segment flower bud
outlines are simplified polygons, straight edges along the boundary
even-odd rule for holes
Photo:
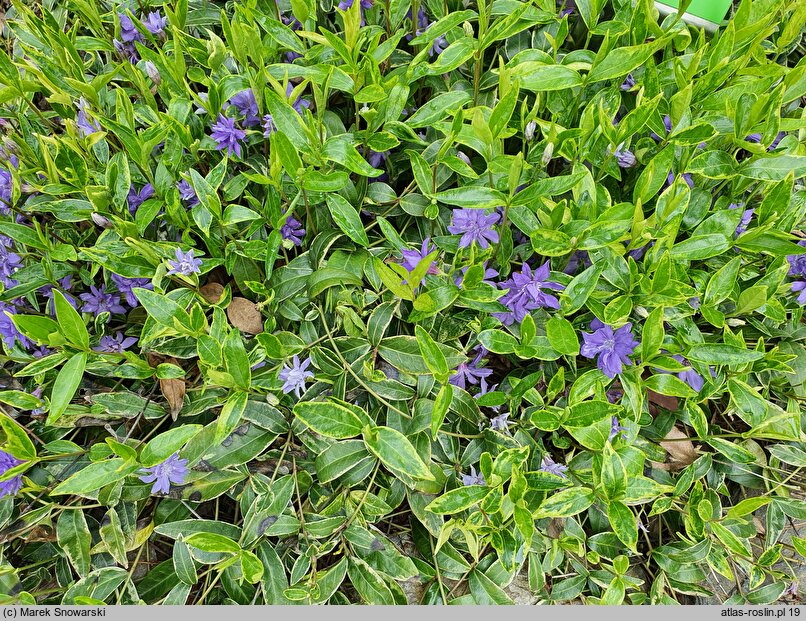
[[[145,65],[145,69],[146,73],[156,86],[159,86],[161,82],[161,76],[159,71],[152,61],[146,61]]]
[[[112,228],[113,225],[109,219],[97,213],[93,212],[91,215],[93,222],[98,226],[105,229]]]
[[[461,151],[457,151],[457,157],[469,166],[471,165],[471,161],[469,157],[464,153]]]
[[[537,126],[535,121],[533,120],[526,124],[524,131],[524,135],[526,140],[530,142],[534,139],[535,131]]]
[[[475,35],[473,27],[467,20],[463,24],[463,28],[465,33],[467,37],[471,38],[475,38]]]
[[[543,166],[547,166],[552,159],[553,155],[554,148],[554,144],[552,142],[548,142],[544,150],[542,157],[542,162]]]

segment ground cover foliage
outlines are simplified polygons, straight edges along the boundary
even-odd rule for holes
[[[518,0],[200,1],[47,0],[15,3],[6,10],[0,66],[0,238],[2,377],[0,428],[0,601],[10,603],[508,604],[517,579],[538,603],[687,603],[711,594],[734,603],[793,602],[806,541],[793,531],[806,516],[801,494],[806,455],[801,411],[806,395],[804,212],[806,63],[801,42],[806,6],[794,0],[741,0],[714,36],[658,13],[649,0]]]

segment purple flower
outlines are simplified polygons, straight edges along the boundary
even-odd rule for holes
[[[491,227],[499,221],[500,217],[497,213],[488,214],[482,209],[470,209],[465,208],[452,210],[452,224],[447,227],[450,233],[462,235],[459,244],[460,248],[469,247],[475,240],[482,249],[487,249],[490,242],[496,243],[500,240],[498,232]]]
[[[302,393],[305,389],[305,383],[307,378],[313,378],[314,374],[307,370],[311,362],[310,357],[300,364],[297,354],[293,358],[293,363],[291,367],[284,365],[279,374],[279,379],[284,381],[282,388],[283,393],[287,394],[294,390],[297,398],[301,398]]]
[[[752,133],[744,138],[745,141],[757,144],[761,142],[762,138],[762,134],[760,133]]]
[[[429,28],[429,22],[425,11],[421,5],[418,11],[418,19],[417,36],[425,29]],[[411,28],[410,25],[407,29],[408,33],[405,37],[406,41],[410,41],[414,38],[411,33]],[[405,17],[409,20],[412,20],[412,11],[410,7]],[[406,110],[403,111],[403,116],[406,116]]]
[[[10,277],[21,267],[21,259],[19,255],[10,251],[13,241],[8,237],[0,234],[0,280],[7,289],[18,284],[18,282]]]
[[[474,466],[471,465],[470,472],[468,475],[462,474],[461,475],[462,482],[464,486],[479,485],[486,486],[487,484],[482,473],[476,473]]]
[[[410,272],[415,270],[419,262],[436,250],[435,246],[429,247],[430,237],[427,237],[423,242],[420,250],[402,249],[401,252],[403,259],[402,266]],[[437,267],[432,261],[426,273],[434,275],[439,274]],[[421,284],[425,283],[425,278],[422,278]]]
[[[58,283],[62,290],[62,293],[68,303],[75,309],[77,309],[77,299],[68,293],[72,287],[72,275],[69,275],[58,281]],[[53,301],[53,285],[49,284],[40,288],[39,290],[48,301],[46,307],[51,315],[55,315],[55,304]]]
[[[4,168],[0,167],[0,214],[7,215],[10,213],[10,207],[12,203],[13,178],[11,172]]]
[[[118,291],[123,295],[127,303],[133,308],[138,306],[139,302],[132,290],[135,287],[153,290],[153,285],[149,278],[128,278],[114,274],[110,277],[117,287]]]
[[[141,204],[153,196],[155,192],[154,188],[151,183],[146,183],[138,193],[133,183],[130,187],[127,197],[128,208],[131,214],[134,215]]]
[[[288,17],[284,15],[280,15],[282,23],[289,27],[295,31],[301,29],[302,25],[300,21],[294,16]]]
[[[647,250],[651,248],[656,244],[654,240],[649,243],[634,249],[627,252],[627,256],[631,257],[635,260],[638,261],[643,257]]]
[[[309,101],[305,100],[299,97],[293,102],[292,106],[297,113],[301,115],[302,113],[302,108],[309,108],[311,105]],[[286,98],[290,98],[292,93],[294,89],[294,85],[292,83],[288,83],[286,90]]]
[[[806,276],[806,254],[800,254],[796,255],[788,255],[787,260],[791,266],[787,275],[794,276]],[[806,247],[806,238],[798,242],[798,245],[802,247]]]
[[[774,139],[768,148],[768,151],[772,151],[777,148],[779,144],[786,135],[786,133],[784,132],[779,132]]]
[[[672,128],[672,123],[669,115],[665,115],[663,121],[667,136],[671,132]],[[662,141],[663,139],[657,133],[651,132],[651,137],[657,141]]]
[[[572,14],[576,8],[575,1],[573,0],[558,0],[558,4],[561,9],[559,15],[560,19]]]
[[[121,33],[120,34],[121,38],[124,43],[132,43],[136,41],[144,42],[144,37],[135,26],[133,20],[127,15],[123,13],[119,13],[118,16],[120,24]]]
[[[8,350],[12,349],[17,341],[22,348],[28,348],[33,345],[30,340],[17,330],[16,326],[9,315],[16,315],[16,309],[11,305],[0,301],[0,337]]]
[[[637,164],[637,159],[631,151],[627,149],[622,149],[623,143],[617,147],[617,148],[614,154],[617,160],[618,166],[622,168],[631,168]]]
[[[486,368],[481,368],[478,366],[485,352],[479,352],[472,362],[468,363],[462,363],[458,366],[454,375],[449,378],[449,383],[463,389],[467,389],[467,383],[474,385],[478,383],[481,378],[489,377],[492,373],[492,369]]]
[[[12,496],[16,495],[22,487],[22,475],[18,475],[6,480],[0,482],[0,499],[7,495]],[[4,474],[13,468],[25,462],[14,457],[4,451],[0,450],[0,475]]]
[[[613,416],[611,420],[611,430],[609,436],[609,440],[612,441],[619,433],[628,430],[621,426],[619,421],[617,417]],[[622,438],[626,439],[626,434],[620,433]]]
[[[524,264],[521,273],[513,273],[511,278],[501,283],[502,288],[509,290],[499,301],[508,308],[510,312],[502,313],[494,313],[492,314],[506,325],[511,325],[515,322],[521,322],[529,311],[544,308],[559,309],[559,301],[555,296],[545,292],[541,289],[562,290],[564,286],[554,282],[548,281],[550,270],[549,262],[547,261],[533,272],[528,264]]]
[[[137,63],[140,59],[140,58],[135,45],[133,42],[122,42],[114,38],[113,42],[115,49],[121,57],[133,64]],[[82,112],[78,114],[81,116]]]
[[[236,108],[239,114],[245,117],[243,123],[247,127],[251,127],[260,125],[260,119],[257,102],[254,94],[251,88],[239,92],[230,99],[229,103]]]
[[[271,114],[266,114],[263,118],[263,122],[262,126],[264,129],[264,137],[268,137],[277,129],[274,124],[273,119]]]
[[[306,230],[302,226],[301,222],[296,219],[293,215],[290,215],[280,229],[283,240],[290,240],[296,246],[302,246],[302,240],[306,234]]]
[[[699,393],[705,382],[704,378],[692,368],[687,369],[689,370],[677,373],[677,377],[686,383],[695,391]],[[688,366],[690,366],[690,364],[682,355],[676,354],[671,356],[674,359],[681,364]],[[715,373],[711,370],[712,376]]]
[[[188,472],[187,465],[189,460],[179,458],[179,453],[176,452],[160,464],[150,467],[145,468],[139,478],[143,483],[154,483],[151,490],[151,494],[160,493],[168,493],[170,489],[171,484],[179,485],[183,484]]]
[[[736,228],[734,235],[734,237],[738,237],[738,236],[746,231],[754,213],[754,208],[749,208],[744,211],[741,218],[739,223]],[[740,205],[735,203],[731,203],[728,207],[730,209],[736,209],[740,207]]]
[[[542,459],[541,467],[537,470],[544,472],[553,474],[563,478],[568,478],[565,472],[569,469],[565,465],[556,463],[549,454],[545,454]]]
[[[143,23],[147,30],[152,34],[157,35],[163,35],[168,22],[167,17],[163,17],[158,10],[149,13]]]
[[[224,116],[223,114],[219,114],[217,121],[212,127],[211,137],[216,141],[218,150],[226,149],[230,157],[234,154],[241,157],[241,146],[240,141],[244,140],[246,136],[246,132],[236,127],[235,120]]]
[[[183,179],[176,185],[179,192],[181,199],[187,203],[187,207],[191,207],[199,203],[195,190],[189,182]]]
[[[389,152],[377,152],[370,149],[369,151],[369,155],[367,159],[369,164],[374,168],[379,168],[386,160]]]
[[[628,357],[640,343],[634,339],[631,330],[632,326],[630,322],[615,331],[609,326],[605,325],[595,318],[591,323],[592,333],[582,333],[584,343],[581,348],[580,353],[587,358],[593,358],[598,355],[597,366],[606,376],[613,378],[622,371],[624,365],[633,364]]]
[[[101,131],[101,127],[96,123],[88,120],[86,115],[86,111],[89,105],[87,101],[81,96],[77,105],[78,112],[76,118],[76,124],[82,137],[85,137],[96,132]]]
[[[649,530],[644,526],[640,520],[636,519],[636,527],[644,533],[647,534],[649,533]]]
[[[429,57],[432,57],[440,55],[448,45],[447,38],[443,35],[441,35],[434,39],[431,48],[428,49]]]
[[[622,84],[621,83],[620,89],[623,91],[630,91],[636,84],[635,80],[630,72],[627,76]]]
[[[104,335],[101,338],[98,346],[94,347],[93,350],[98,352],[122,354],[127,349],[131,346],[136,343],[138,339],[134,337],[124,337],[123,332],[118,332],[115,336]]]
[[[497,283],[489,280],[499,275],[497,271],[491,268],[487,268],[487,261],[485,261],[482,266],[484,270],[483,278],[482,282],[497,288]],[[466,266],[460,270],[460,273],[457,273],[454,278],[454,282],[457,286],[461,287],[467,272],[470,266]]]
[[[510,413],[506,412],[490,419],[490,428],[497,431],[504,433],[509,433],[508,425],[512,422],[508,420]]]
[[[791,290],[795,292],[800,292],[797,298],[797,302],[802,305],[806,303],[806,281],[797,281],[792,283]],[[3,338],[5,339],[5,335]]]
[[[179,274],[177,275],[189,276],[194,273],[199,273],[202,262],[200,259],[194,257],[194,250],[190,249],[187,253],[183,253],[178,246],[175,250],[175,260],[169,260],[168,264],[171,268],[166,275]]]
[[[91,286],[89,293],[83,293],[78,297],[85,302],[82,308],[82,312],[87,312],[92,313],[97,316],[104,312],[108,312],[112,314],[123,314],[127,311],[120,303],[119,295],[106,292],[106,286],[102,284],[99,287]]]

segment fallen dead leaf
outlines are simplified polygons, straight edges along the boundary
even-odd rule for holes
[[[184,379],[178,378],[173,379],[160,379],[160,388],[163,395],[168,403],[172,420],[176,421],[183,406],[186,392],[186,383]],[[172,358],[165,358],[161,362],[172,364],[177,366],[181,366],[177,360]],[[149,360],[152,365],[158,360],[155,355],[154,361]]]
[[[699,457],[699,453],[687,435],[677,427],[673,427],[666,435],[664,440],[659,443],[666,451],[669,454],[665,463],[651,462],[653,467],[660,469],[675,471],[681,469],[695,461]]]
[[[221,284],[213,282],[209,282],[201,287],[199,291],[206,300],[212,304],[215,304],[219,302],[224,292],[224,288]]]
[[[263,332],[263,319],[260,311],[255,303],[247,299],[239,297],[233,297],[227,309],[227,315],[232,325],[244,332],[255,334]]]

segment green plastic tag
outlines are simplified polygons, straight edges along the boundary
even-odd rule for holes
[[[718,25],[724,19],[732,3],[731,0],[693,0],[685,12]],[[679,0],[656,0],[657,4],[662,4],[675,9],[679,7]]]

